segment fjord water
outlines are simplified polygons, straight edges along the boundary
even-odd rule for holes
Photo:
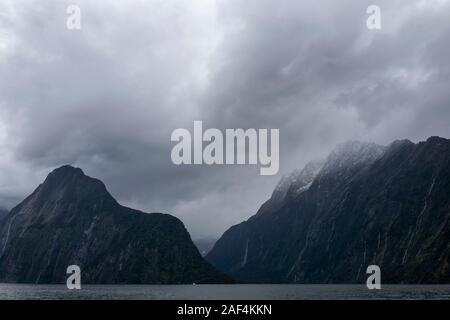
[[[266,300],[270,299],[291,300],[301,299],[314,300],[326,300],[335,299],[341,300],[392,299],[450,299],[450,285],[384,285],[381,290],[368,290],[365,285],[259,285],[255,284],[216,285],[84,285],[81,290],[68,290],[65,285],[39,285],[17,284],[0,284],[0,300],[9,299],[15,300],[30,299],[73,299],[77,300],[102,299],[136,299],[140,300],[159,299],[195,300],[199,299],[248,300]]]

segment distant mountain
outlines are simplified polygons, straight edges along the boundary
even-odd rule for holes
[[[0,209],[0,221],[7,215],[9,211],[5,209],[1,208]]]
[[[325,162],[307,165],[303,170],[283,179],[275,190],[272,196],[252,218],[227,230],[207,256],[208,261],[239,281],[261,282],[314,283],[360,283],[365,281],[367,265],[380,265],[383,283],[450,283],[450,140],[432,136],[427,141],[415,144],[407,140],[396,141],[387,147],[358,142],[352,142],[341,145],[329,155]]]
[[[206,256],[206,255],[212,248],[217,240],[218,239],[210,238],[202,238],[198,239],[194,239],[193,241],[196,246],[201,254],[202,256]]]
[[[11,210],[11,214],[0,222],[0,282],[39,283],[62,283],[66,281],[66,267],[75,264],[81,267],[82,283],[106,283],[110,284],[127,283],[165,284],[174,283],[217,283],[228,282],[229,278],[209,265],[200,255],[181,221],[170,215],[158,213],[149,214],[121,206],[108,192],[102,181],[85,176],[81,169],[65,166],[53,171],[39,187],[20,204]]]

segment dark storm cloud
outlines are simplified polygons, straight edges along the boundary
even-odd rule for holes
[[[119,201],[145,210],[169,212],[181,218],[195,237],[217,235],[229,226],[250,216],[269,195],[279,176],[330,150],[337,143],[351,138],[386,143],[398,138],[422,139],[432,135],[450,136],[449,76],[450,36],[450,1],[268,1],[97,1],[49,1],[3,1],[0,5],[0,165],[0,201],[10,206],[31,191],[53,167],[68,163],[82,167],[87,174],[101,178]],[[192,131],[192,120],[203,120],[205,127],[230,128],[280,128],[280,175],[262,178],[257,167],[174,166],[170,160],[170,133],[181,126]],[[69,32],[65,26],[67,4],[78,4],[82,11],[82,30]],[[371,4],[380,5],[382,12],[382,30],[372,32],[366,28],[366,7]]]

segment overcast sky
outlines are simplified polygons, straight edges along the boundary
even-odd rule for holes
[[[339,142],[355,139],[386,144],[396,139],[408,138],[416,142],[435,134],[450,138],[450,1],[440,0],[303,1],[293,0],[199,0],[121,1],[1,0],[0,5],[0,205],[10,208],[18,203],[38,185],[53,168],[67,163],[80,167],[88,174],[101,179],[120,203],[149,212],[166,212],[177,216],[185,223],[193,238],[218,236],[230,226],[250,217],[268,197],[281,176],[315,158],[324,156]],[[280,128],[280,172],[274,176],[260,176],[258,166],[175,166],[171,161],[171,132],[177,128],[193,129],[193,120],[202,120],[204,127],[227,128]],[[66,8],[70,3],[81,7],[81,30],[68,30]],[[381,30],[368,30],[366,9],[371,3],[381,7]]]

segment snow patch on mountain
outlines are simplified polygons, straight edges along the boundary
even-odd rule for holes
[[[371,143],[356,141],[350,141],[338,145],[330,154],[325,161],[313,161],[306,164],[304,168],[300,170],[296,170],[287,175],[283,176],[275,188],[271,199],[277,201],[283,200],[288,193],[298,195],[310,188],[316,177],[327,175],[331,173],[338,172],[341,174],[345,173],[345,169],[354,167],[360,165],[366,165],[378,159],[385,151],[387,147]]]
[[[271,198],[276,199],[281,199],[285,197],[288,192],[292,192],[295,194],[299,194],[307,190],[311,185],[314,179],[320,171],[323,165],[323,161],[313,161],[306,164],[302,170],[296,170],[289,174],[284,176],[280,181],[276,187]]]
[[[386,147],[377,144],[358,141],[350,141],[341,144],[331,152],[326,161],[321,172],[321,176],[327,174],[340,170],[361,165],[366,165],[376,160],[384,154]]]

